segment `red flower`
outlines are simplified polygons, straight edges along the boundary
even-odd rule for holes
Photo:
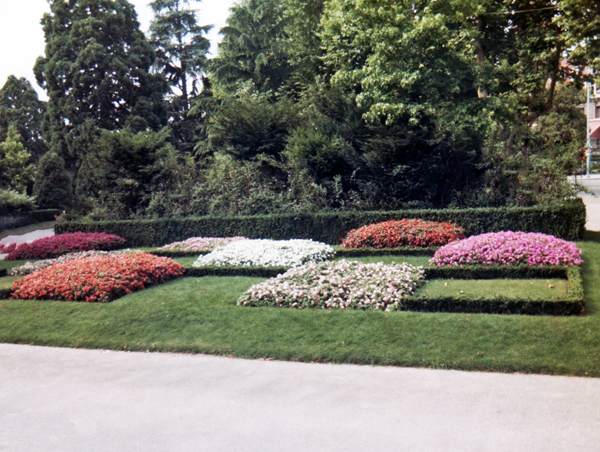
[[[135,252],[112,256],[101,256],[84,258],[61,264],[54,265],[16,280],[13,284],[11,298],[26,299],[45,299],[87,301],[111,301],[133,291],[142,289],[149,286],[162,283],[171,278],[181,276],[183,272],[183,267],[171,259],[140,252]]]
[[[444,223],[428,221],[417,219],[394,220],[369,225],[350,231],[342,241],[342,248],[379,248],[420,247],[441,246],[464,237],[464,229],[452,223]]]

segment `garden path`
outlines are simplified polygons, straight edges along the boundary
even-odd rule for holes
[[[473,451],[551,452],[599,450],[600,438],[600,379],[535,375],[466,372],[409,368],[316,364],[238,359],[214,356],[161,353],[135,353],[95,350],[50,348],[0,343],[0,451],[49,452],[175,451],[179,452],[258,451],[262,452],[299,451],[323,452],[384,451],[456,452]]]

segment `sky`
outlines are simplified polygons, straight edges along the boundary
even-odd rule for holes
[[[44,91],[37,85],[33,72],[33,67],[38,56],[43,55],[45,44],[43,31],[40,21],[44,13],[51,11],[47,0],[0,0],[0,88],[4,85],[9,75],[14,74],[17,78],[24,77],[28,79],[42,100],[48,99]],[[199,25],[214,25],[213,29],[207,36],[211,41],[211,47],[210,52],[213,57],[217,53],[218,31],[225,24],[229,11],[235,0],[203,0],[199,3],[190,0],[191,8],[199,10],[198,17]],[[153,14],[149,4],[151,0],[129,0],[135,7],[142,30],[147,33]]]

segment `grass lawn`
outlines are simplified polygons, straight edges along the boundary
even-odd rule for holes
[[[42,301],[0,300],[0,342],[19,343],[71,347],[204,353],[228,355],[244,358],[268,358],[285,360],[408,366],[452,369],[573,375],[600,377],[600,233],[588,233],[585,241],[577,243],[583,250],[583,277],[587,303],[585,315],[567,317],[401,312],[377,312],[237,307],[236,302],[240,294],[263,278],[225,277],[182,278],[133,294],[107,304]],[[564,295],[564,280],[522,280],[517,284],[506,281],[468,282],[453,280],[446,286],[440,279],[420,290],[464,292],[468,290],[490,292],[490,286],[503,293],[511,289],[523,294],[527,288],[533,296],[546,295],[550,297]],[[363,261],[405,261],[397,256],[359,259]],[[405,260],[415,264],[426,264],[427,258],[411,255]],[[177,258],[189,266],[195,258]],[[18,264],[0,261],[3,269]]]

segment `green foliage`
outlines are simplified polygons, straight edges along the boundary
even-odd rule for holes
[[[284,211],[290,203],[282,188],[282,184],[276,178],[268,176],[261,161],[241,161],[234,159],[231,155],[218,153],[213,158],[210,165],[194,188],[195,203],[190,213],[196,216],[201,215],[223,216],[240,215],[250,215],[279,212]]]
[[[129,129],[118,131],[102,130],[100,136],[95,143],[94,149],[86,155],[83,167],[86,171],[80,178],[80,187],[85,187],[84,193],[93,207],[93,213],[101,217],[120,219],[132,218],[147,207],[154,193],[168,188],[172,182],[170,162],[175,158],[176,151],[170,143],[170,131],[165,128],[158,132],[141,132],[135,133]]]
[[[73,200],[72,182],[69,174],[65,168],[64,160],[55,152],[49,152],[43,156],[38,165],[36,175],[36,179],[33,188],[33,194],[36,198],[36,202],[39,207],[46,209],[65,209],[71,207]]]
[[[25,212],[33,210],[35,203],[35,198],[18,192],[13,189],[0,189],[0,213],[4,215],[8,213],[20,211],[25,211]]]
[[[79,162],[78,149],[72,149],[72,140],[79,135],[78,128],[88,120],[92,120],[97,127],[109,130],[120,130],[128,125],[137,131],[149,128],[157,130],[167,121],[162,99],[167,87],[163,75],[150,73],[150,68],[155,59],[154,51],[139,28],[134,7],[126,0],[84,0],[75,2],[64,0],[53,0],[50,6],[51,12],[42,18],[46,43],[45,56],[38,58],[34,70],[38,83],[47,90],[49,98],[44,121],[44,134],[52,150],[61,154],[69,170],[76,168]]]
[[[166,78],[171,87],[171,92],[168,97],[169,109],[169,124],[176,140],[178,149],[189,152],[194,146],[197,118],[188,117],[191,101],[198,95],[203,85],[201,81],[207,60],[206,56],[210,43],[204,36],[213,26],[200,26],[197,22],[197,11],[189,8],[189,0],[156,0],[150,3],[155,15],[150,27],[150,41],[156,51],[157,59],[154,65]]]
[[[6,139],[3,143],[0,143],[0,188],[11,189],[24,194],[28,186],[33,182],[34,174],[34,166],[30,162],[31,156],[22,144],[16,127],[11,124],[8,129]]]
[[[14,125],[17,129],[21,137],[24,141],[24,145],[31,155],[35,162],[46,152],[47,147],[42,138],[41,129],[42,119],[45,108],[45,103],[39,100],[36,92],[25,78],[17,78],[12,74],[0,90],[0,142],[4,141],[10,124]]]
[[[284,27],[286,21],[283,4],[276,0],[244,0],[232,6],[226,25],[220,32],[224,37],[219,45],[219,55],[211,61],[210,74],[226,89],[231,92],[236,90],[237,83],[249,81],[260,91],[276,90],[285,82],[290,70],[287,51],[288,41]]]

